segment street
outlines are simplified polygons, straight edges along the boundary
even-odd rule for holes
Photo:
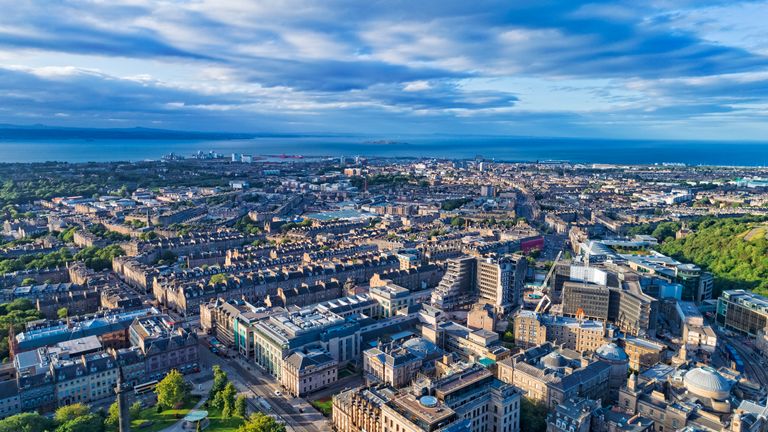
[[[247,364],[244,358],[226,359],[218,356],[201,346],[200,353],[200,361],[203,368],[210,368],[215,364],[219,365],[228,375],[230,380],[239,391],[247,395],[252,409],[265,411],[263,407],[257,402],[257,398],[263,399],[270,407],[276,418],[283,421],[289,431],[298,432],[323,432],[331,430],[329,421],[305,400],[300,398],[291,398],[274,378],[263,373],[253,364]],[[275,395],[279,391],[282,396]]]

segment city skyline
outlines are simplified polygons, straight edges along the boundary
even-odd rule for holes
[[[768,68],[768,42],[760,30],[766,2],[651,2],[644,4],[613,2],[549,2],[523,6],[497,2],[470,5],[462,2],[378,3],[331,2],[319,5],[301,1],[279,2],[73,2],[41,5],[30,1],[6,6],[0,21],[0,121],[4,123],[84,127],[149,127],[184,130],[291,133],[426,134],[434,133],[614,138],[760,140],[766,136],[765,115]]]

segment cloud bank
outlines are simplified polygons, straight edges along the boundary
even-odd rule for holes
[[[363,133],[372,135],[436,133],[642,138],[766,139],[768,132],[768,39],[760,29],[768,14],[767,2],[669,1],[536,1],[370,1],[120,0],[0,1],[0,122],[102,127],[146,126],[190,130]]]

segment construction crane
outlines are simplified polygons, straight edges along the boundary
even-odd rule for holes
[[[534,312],[537,313],[543,313],[550,307],[552,302],[550,298],[547,294],[548,289],[547,286],[549,281],[553,274],[557,264],[562,256],[562,251],[559,251],[553,263],[542,284],[542,291],[543,295],[541,299],[537,305]]]
[[[537,305],[534,311],[534,313],[538,314],[539,313],[544,313],[551,305],[551,300],[548,295],[544,294]]]
[[[542,290],[545,291],[547,290],[547,286],[550,280],[561,257],[563,252],[559,251],[551,267],[542,284]]]

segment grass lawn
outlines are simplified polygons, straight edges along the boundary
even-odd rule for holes
[[[324,398],[310,402],[312,406],[319,410],[324,416],[329,417],[332,412],[332,399],[328,398]]]
[[[156,432],[173,425],[184,417],[195,405],[200,400],[199,396],[192,396],[188,402],[181,409],[170,409],[158,413],[156,407],[154,406],[142,410],[139,418],[131,421],[131,430],[147,432]]]
[[[222,418],[220,410],[212,407],[208,409],[210,424],[204,431],[219,432],[235,432],[244,422],[243,418],[235,416],[227,418]]]

